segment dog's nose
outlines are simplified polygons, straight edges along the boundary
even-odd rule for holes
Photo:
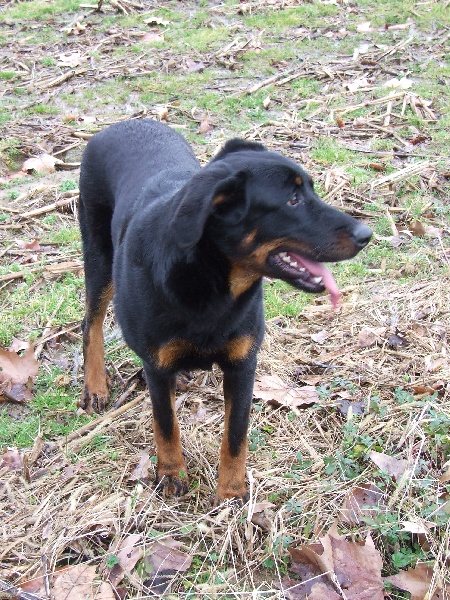
[[[372,236],[372,231],[369,227],[362,223],[358,223],[358,224],[354,229],[351,234],[352,239],[356,246],[360,248],[364,248],[369,242]]]

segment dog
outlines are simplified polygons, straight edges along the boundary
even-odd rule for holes
[[[84,390],[79,404],[87,413],[101,412],[109,400],[108,383],[104,360],[103,323],[108,304],[114,295],[115,314],[127,344],[142,360],[153,409],[153,430],[157,456],[157,484],[166,497],[184,495],[188,489],[188,478],[175,409],[176,374],[181,370],[210,369],[215,362],[222,369],[225,406],[225,420],[214,506],[229,498],[247,499],[245,472],[247,436],[257,356],[264,335],[263,277],[280,279],[305,292],[317,293],[328,289],[336,307],[340,293],[330,271],[322,263],[350,259],[369,243],[372,233],[368,226],[321,201],[314,191],[312,179],[298,164],[258,143],[237,139],[229,140],[207,166],[201,168],[188,142],[169,126],[150,119],[119,122],[94,135],[87,144],[81,164],[79,214],[82,237],[86,290],[86,310],[83,325],[83,346],[85,371]]]

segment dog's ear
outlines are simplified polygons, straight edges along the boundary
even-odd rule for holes
[[[244,177],[242,172],[234,173],[232,168],[221,162],[215,162],[210,164],[192,178],[182,191],[180,201],[171,224],[171,228],[178,246],[182,249],[192,248],[201,238],[207,219],[213,212],[217,212],[219,217],[231,223],[230,218],[237,222],[245,215],[245,208],[238,205],[238,197],[243,193]]]

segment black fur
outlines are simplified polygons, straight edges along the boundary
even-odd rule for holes
[[[277,251],[293,249],[314,261],[337,261],[353,257],[370,239],[370,230],[347,215],[321,202],[313,190],[311,179],[302,168],[279,154],[267,151],[261,144],[232,139],[205,168],[201,168],[185,139],[166,125],[150,120],[123,122],[112,126],[93,137],[87,146],[81,167],[79,213],[85,261],[87,307],[85,323],[85,345],[89,343],[89,330],[103,308],[105,291],[113,281],[115,312],[127,344],[142,358],[154,409],[154,418],[165,440],[172,440],[176,418],[171,403],[176,372],[182,369],[209,368],[216,362],[223,369],[225,393],[230,412],[225,451],[232,457],[244,452],[257,352],[264,333],[262,282],[263,275],[284,278],[296,287],[307,289],[303,283],[276,271],[264,252],[272,253],[273,240],[280,240]],[[219,468],[219,496],[244,496],[241,483],[221,484]],[[82,405],[89,410],[98,406],[92,399],[102,393],[87,387]],[[251,340],[250,348],[245,348],[246,338]],[[163,476],[176,477],[163,469]],[[238,359],[233,352],[244,353]],[[320,284],[313,291],[322,291]]]

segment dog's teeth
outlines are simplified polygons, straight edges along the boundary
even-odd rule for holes
[[[290,257],[286,255],[287,256],[282,257],[282,260],[287,263],[290,263],[291,261]]]
[[[290,262],[290,266],[294,268],[297,268],[298,267],[298,263],[294,261],[295,262]]]
[[[279,255],[282,259],[283,258],[287,256],[287,252],[280,252]]]
[[[304,268],[299,268],[298,270],[301,272],[305,272],[307,270]]]
[[[312,278],[313,283],[318,284],[322,282],[322,278],[321,276],[317,276]]]

